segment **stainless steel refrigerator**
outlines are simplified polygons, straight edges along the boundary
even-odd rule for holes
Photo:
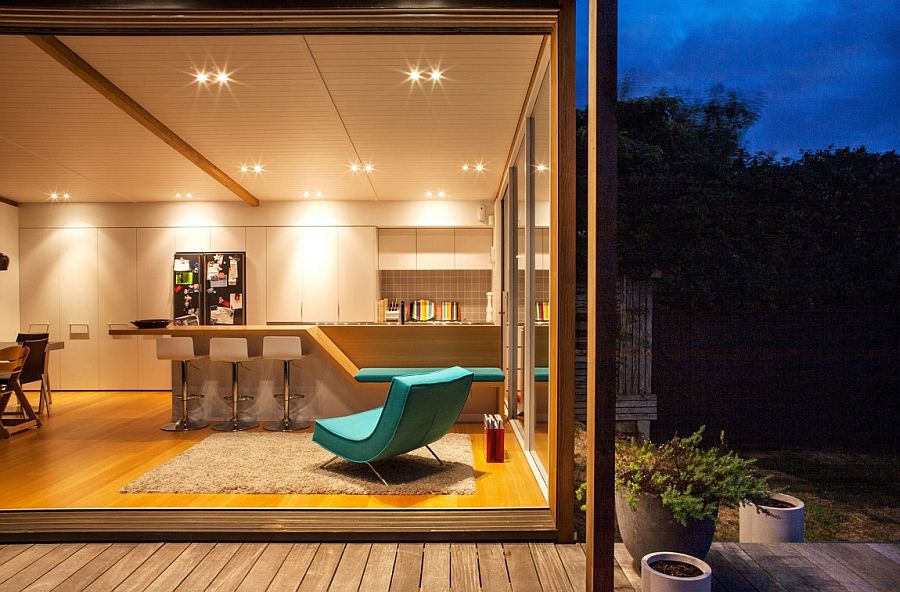
[[[246,256],[244,252],[179,252],[174,255],[173,276],[173,293],[174,315],[177,324],[228,325],[246,325],[246,304],[245,297],[246,275]]]

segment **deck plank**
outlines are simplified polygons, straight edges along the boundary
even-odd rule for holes
[[[876,588],[829,554],[822,550],[810,544],[798,544],[797,550],[824,571],[829,574],[842,584],[845,588],[851,592],[879,592]]]
[[[44,553],[40,552],[40,546],[36,546],[34,553],[25,552],[17,557],[6,566],[15,565],[15,570],[6,577],[0,586],[0,592],[18,592],[36,581],[84,546],[85,545],[78,543],[70,544],[54,545]],[[33,555],[34,561],[28,561]]]
[[[541,586],[534,563],[533,557],[527,544],[525,543],[508,543],[503,545],[511,587],[514,592],[522,591],[541,590]]]
[[[759,592],[756,588],[749,583],[744,576],[739,573],[725,558],[722,552],[714,546],[710,550],[706,560],[713,570],[714,577],[718,580],[722,588],[728,592]]]
[[[255,564],[268,545],[264,543],[246,543],[241,545],[228,561],[206,589],[210,592],[234,592]]]
[[[614,586],[614,592],[641,592],[641,586],[634,587],[625,574],[620,565],[615,561],[613,566]]]
[[[848,543],[818,543],[817,547],[827,552],[876,588],[881,591],[895,592],[900,581],[900,566],[867,546]]]
[[[499,543],[478,543],[476,546],[478,557],[479,578],[483,592],[511,592],[511,585],[503,550],[503,545]]]
[[[170,564],[189,548],[189,543],[167,543],[162,545],[134,570],[120,583],[114,588],[114,592],[139,592],[145,590],[147,586],[166,570]]]
[[[530,543],[529,547],[532,553],[538,577],[544,591],[549,592],[572,592],[573,588],[570,586],[567,574],[554,544],[550,543]]]
[[[345,547],[344,543],[322,543],[317,550],[298,589],[299,592],[326,592],[331,582]]]
[[[237,588],[237,592],[257,592],[268,588],[293,547],[291,543],[270,543],[266,547],[246,576]]]
[[[298,543],[293,545],[284,561],[267,588],[267,592],[295,592],[306,573],[319,545],[315,543]]]
[[[121,559],[134,549],[135,544],[117,544],[108,546],[93,559],[82,565],[71,575],[59,585],[59,589],[68,592],[82,592]]]
[[[163,543],[140,543],[132,546],[131,550],[84,588],[84,592],[108,592],[118,586],[127,578],[161,547]]]
[[[768,572],[763,569],[736,543],[718,543],[717,545],[723,556],[734,568],[740,575],[744,577],[751,586],[760,592],[788,592]]]
[[[358,592],[371,548],[371,544],[365,543],[347,543],[329,588],[329,592]]]
[[[451,589],[455,592],[477,592],[481,590],[479,577],[477,547],[475,543],[453,543],[450,548],[450,577]]]
[[[370,551],[369,557],[360,586],[360,592],[389,592],[397,550],[397,543],[374,543]]]
[[[575,544],[561,544],[556,547],[572,589],[578,591],[585,590],[586,584],[586,560],[583,548]]]
[[[641,586],[641,579],[639,570],[636,570],[631,556],[623,543],[616,543],[614,549],[614,556],[616,561],[626,578],[635,590],[640,590]]]
[[[771,550],[767,545],[760,543],[741,543],[740,548],[749,556],[776,581],[783,587],[793,592],[818,592],[816,588],[804,579],[798,572],[785,562],[783,557]]]
[[[401,543],[398,547],[394,565],[390,590],[392,592],[419,592],[420,584],[424,549],[422,543]]]
[[[421,582],[421,589],[437,592],[446,592],[450,591],[451,575],[451,552],[449,543],[436,543],[424,545]]]
[[[194,568],[187,577],[186,576],[174,591],[178,592],[191,592],[205,589],[213,580],[240,547],[239,543],[217,543],[210,551]]]
[[[55,549],[59,545],[53,544],[45,545],[33,545],[29,546],[0,564],[0,584],[4,583],[10,578],[18,574],[24,569],[31,565]]]
[[[827,572],[796,550],[797,544],[783,543],[779,544],[767,544],[766,547],[778,557],[813,589],[822,592],[846,592],[846,588],[842,585]]]
[[[868,543],[868,546],[896,563],[900,564],[900,545],[892,543]]]
[[[9,544],[0,546],[0,566],[11,560],[16,556],[34,545],[29,544]]]
[[[91,561],[110,546],[108,543],[93,543],[84,545],[31,584],[25,590],[29,592],[48,592],[61,584],[85,565]]]
[[[192,543],[171,562],[145,589],[149,592],[167,592],[176,589],[180,584],[214,547],[214,543]]]

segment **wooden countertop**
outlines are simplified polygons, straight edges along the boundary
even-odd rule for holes
[[[109,328],[108,333],[112,336],[127,336],[131,335],[158,336],[162,335],[183,336],[215,336],[219,335],[248,336],[283,335],[297,335],[315,328],[350,327],[357,329],[371,328],[381,330],[431,329],[450,330],[470,329],[474,327],[496,327],[499,331],[499,325],[484,324],[442,323],[409,323],[402,325],[394,323],[364,323],[354,324],[322,323],[320,324],[273,325],[232,325],[173,326],[157,329],[140,329],[132,327]]]

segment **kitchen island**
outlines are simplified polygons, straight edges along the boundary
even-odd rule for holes
[[[357,375],[363,369],[408,368],[437,368],[457,365],[470,368],[500,368],[502,353],[501,329],[498,325],[421,323],[395,324],[323,324],[294,325],[172,326],[160,329],[109,328],[110,336],[184,336],[193,338],[197,355],[208,354],[209,339],[215,337],[242,337],[247,339],[249,354],[257,357],[243,366],[240,379],[240,393],[252,395],[255,399],[242,404],[242,415],[261,421],[279,420],[281,412],[282,362],[261,359],[263,337],[271,335],[300,336],[306,357],[294,364],[292,386],[305,397],[292,402],[292,416],[304,420],[345,415],[383,405],[388,386],[386,382],[358,382]],[[230,411],[231,374],[230,365],[201,359],[188,372],[189,392],[204,395],[203,399],[192,403],[190,417],[209,421],[226,419]],[[475,383],[460,419],[479,422],[482,414],[502,412],[502,381],[490,380]],[[178,364],[172,364],[173,394],[178,388]],[[179,403],[173,403],[173,418],[178,419]]]

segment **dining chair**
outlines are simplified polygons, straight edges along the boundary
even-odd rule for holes
[[[19,333],[15,339],[19,345],[28,347],[30,351],[20,377],[20,384],[24,385],[40,381],[40,393],[37,414],[45,413],[49,416],[52,403],[52,397],[48,372],[47,348],[49,341],[49,333]]]
[[[29,347],[16,345],[0,350],[0,438],[9,438],[13,433],[33,427],[41,427],[42,423],[22,391],[19,379],[29,354]],[[3,413],[14,394],[23,412],[24,417],[18,418],[3,418]]]

